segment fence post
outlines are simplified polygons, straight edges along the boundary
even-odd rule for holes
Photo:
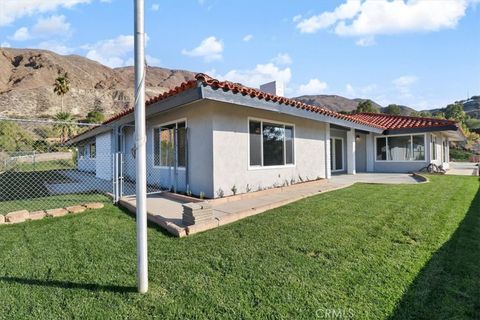
[[[123,153],[120,152],[119,155],[119,200],[122,196],[123,198],[123,185],[124,181],[123,172]]]

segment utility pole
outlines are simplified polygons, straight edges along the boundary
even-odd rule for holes
[[[145,96],[145,54],[144,50],[145,46],[144,17],[144,0],[134,0],[134,38],[135,52],[134,56],[135,64],[135,122],[136,144],[136,221],[137,243],[137,285],[139,294],[148,292],[148,264],[147,241],[146,188],[146,141]]]

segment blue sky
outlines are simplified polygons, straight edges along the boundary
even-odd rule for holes
[[[350,97],[370,98],[384,105],[391,103],[405,104],[419,110],[440,107],[470,95],[480,95],[480,0],[365,0],[311,1],[289,0],[280,1],[160,0],[146,0],[146,29],[148,36],[147,52],[149,64],[169,68],[206,72],[213,76],[253,86],[273,80],[285,81],[287,97],[305,94],[334,94]],[[79,54],[113,67],[132,64],[133,46],[133,1],[121,0],[30,0],[28,7],[23,0],[0,0],[0,46],[44,48],[63,54]]]

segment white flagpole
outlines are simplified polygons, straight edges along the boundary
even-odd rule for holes
[[[135,6],[134,28],[135,32],[134,37],[135,49],[135,121],[136,143],[136,218],[137,244],[137,285],[139,294],[148,292],[148,265],[147,242],[146,187],[146,140],[145,107],[145,55],[144,48],[145,44],[144,21],[144,0],[134,0]]]

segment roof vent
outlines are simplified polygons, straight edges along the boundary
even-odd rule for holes
[[[279,96],[284,96],[284,86],[283,82],[279,81],[274,81],[260,85],[260,90],[265,92],[268,93]]]

